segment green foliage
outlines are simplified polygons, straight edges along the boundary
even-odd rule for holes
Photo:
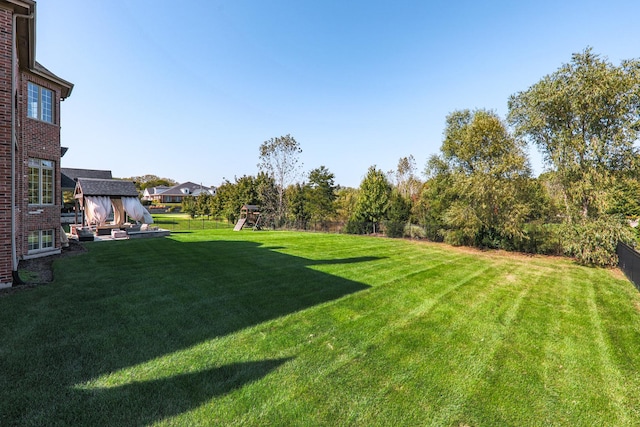
[[[405,227],[409,220],[411,213],[411,202],[396,190],[392,192],[387,213],[387,221],[385,221],[385,234],[389,237],[404,237]]]
[[[404,237],[405,229],[407,223],[398,221],[388,220],[384,222],[385,229],[384,230],[386,237],[399,238]]]
[[[306,195],[309,215],[312,220],[319,222],[327,221],[335,215],[336,211],[335,205],[336,195],[336,186],[334,181],[335,177],[325,166],[321,166],[312,170],[309,174],[309,181]]]
[[[309,187],[305,184],[298,183],[287,188],[286,194],[286,198],[288,202],[289,212],[295,224],[295,227],[299,229],[306,229],[308,221],[311,219],[311,214],[308,205],[308,197]]]
[[[416,177],[416,168],[415,159],[412,154],[408,156],[400,158],[395,173],[395,183],[396,189],[405,199],[413,201],[419,196],[422,185],[422,182]]]
[[[261,212],[261,217],[260,222],[263,227],[274,227],[278,221],[278,216],[277,216],[279,200],[278,191],[276,187],[274,179],[265,172],[259,172],[254,181],[256,192],[256,200],[251,204],[256,204],[260,206]],[[284,204],[286,212],[286,199]]]
[[[615,214],[624,216],[628,218],[640,218],[640,182],[636,176],[630,177],[621,177],[616,180],[614,185],[610,190],[611,200],[607,214]]]
[[[370,234],[374,232],[373,222],[369,221],[354,219],[356,218],[350,218],[347,222],[343,231],[348,234],[359,234],[363,235],[366,234]]]
[[[195,197],[191,196],[186,196],[182,198],[181,207],[181,211],[184,213],[188,214],[191,218],[195,218],[196,213],[197,213]]]
[[[233,223],[239,218],[241,207],[245,204],[260,204],[260,198],[258,181],[255,177],[246,175],[239,178],[236,177],[233,183],[226,179],[217,189],[217,196],[209,198],[209,214],[218,217],[224,218]]]
[[[214,196],[208,193],[204,192],[198,195],[195,200],[195,211],[198,216],[204,216],[209,217],[212,213],[212,200]]]
[[[600,218],[578,222],[564,224],[563,231],[563,244],[565,252],[576,259],[580,264],[594,266],[604,266],[615,267],[618,263],[616,248],[619,241],[632,245],[635,240],[633,231],[622,218],[615,216],[601,216]]]
[[[505,125],[495,113],[483,110],[454,112],[448,116],[444,142],[441,148],[441,157],[432,157],[429,162],[427,173],[430,178],[421,197],[422,221],[426,224],[442,227],[437,231],[449,244],[466,245],[500,248],[510,245],[516,239],[522,239],[524,223],[531,218],[532,210],[530,170],[523,143],[510,135]]]
[[[502,249],[533,254],[554,255],[559,256],[564,254],[563,241],[562,225],[554,223],[546,223],[541,219],[525,223],[523,229],[523,235],[507,243]]]
[[[455,192],[452,189],[452,178],[448,166],[440,156],[432,155],[429,160],[425,172],[428,177],[428,179],[422,188],[419,199],[414,208],[414,212],[419,224],[425,229],[425,237],[430,240],[438,242],[443,241],[445,225],[444,220],[444,214],[456,198]]]
[[[359,190],[354,188],[346,187],[341,187],[336,190],[336,199],[334,203],[336,212],[336,220],[346,222],[354,216],[357,203]]]
[[[163,178],[150,174],[146,174],[148,175],[130,177],[125,179],[129,181],[133,181],[138,191],[141,193],[148,188],[163,186],[170,187],[174,186],[178,184],[178,182],[169,178]]]
[[[357,221],[364,221],[373,223],[373,233],[377,232],[377,225],[381,220],[385,219],[390,200],[391,187],[385,174],[374,166],[371,166],[361,184],[353,219]]]
[[[565,200],[565,214],[567,218],[597,218],[607,210],[608,193],[615,176],[633,167],[636,153],[633,144],[638,139],[640,106],[640,61],[623,61],[620,66],[615,66],[595,54],[589,49],[573,55],[572,60],[525,91],[512,96],[509,101],[509,120],[515,127],[517,134],[526,137],[540,149],[548,165],[554,169],[557,182]]]

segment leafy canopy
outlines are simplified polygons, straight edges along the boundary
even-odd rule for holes
[[[615,175],[629,170],[633,167],[636,154],[633,144],[637,141],[640,128],[640,62],[636,60],[623,61],[620,66],[616,66],[599,57],[589,47],[581,53],[574,54],[570,63],[562,65],[556,72],[546,76],[527,90],[513,95],[509,100],[509,121],[515,128],[516,134],[525,137],[540,149],[548,166],[555,172],[565,198],[568,217],[596,217],[606,210],[608,190]]]

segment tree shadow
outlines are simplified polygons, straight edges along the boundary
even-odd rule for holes
[[[147,425],[155,421],[180,414],[189,408],[197,407],[214,397],[226,394],[262,378],[291,359],[284,358],[251,362],[236,363],[201,371],[155,380],[132,383],[112,388],[79,390],[83,404],[82,411],[75,413],[73,417],[75,425]],[[118,408],[118,411],[104,411],[104,408]],[[214,419],[210,419],[211,424],[216,424]]]
[[[11,321],[19,325],[30,325],[14,336],[0,329],[0,338],[15,351],[0,351],[0,378],[0,424],[14,424],[26,420],[32,424],[57,420],[54,424],[104,424],[113,417],[121,416],[125,425],[130,418],[146,423],[190,410],[215,396],[260,379],[280,366],[286,359],[266,360],[235,364],[200,372],[106,389],[90,390],[77,389],[79,385],[116,371],[135,366],[215,338],[367,289],[367,285],[308,268],[317,265],[375,262],[376,257],[317,260],[287,255],[253,242],[232,241],[179,242],[172,239],[141,239],[128,241],[90,244],[89,254],[57,261],[54,284],[23,295],[24,309],[15,304],[19,298],[0,299],[0,313],[4,307],[12,308],[8,318],[0,314],[0,324]],[[225,379],[229,375],[236,379],[230,382]],[[3,383],[12,385],[10,393]],[[40,309],[32,310],[29,305],[37,305]]]

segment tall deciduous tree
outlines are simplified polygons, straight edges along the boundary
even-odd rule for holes
[[[401,196],[408,200],[414,201],[417,197],[422,187],[422,183],[417,177],[416,172],[417,170],[414,155],[408,155],[410,156],[400,158],[395,173],[395,184],[397,189]]]
[[[502,121],[494,112],[483,110],[464,110],[452,113],[448,116],[444,142],[441,148],[441,159],[431,159],[430,166],[435,170],[429,171],[432,176],[442,175],[440,180],[449,182],[451,187],[447,198],[451,200],[450,204],[443,213],[443,221],[448,227],[444,230],[445,238],[452,243],[491,246],[501,246],[504,241],[523,237],[523,224],[527,219],[531,210],[526,197],[530,174],[530,170],[523,143],[511,135]]]
[[[336,220],[345,222],[354,217],[358,196],[359,190],[351,187],[341,187],[336,190],[336,198],[335,202],[336,212]]]
[[[291,184],[299,173],[301,166],[299,156],[302,151],[299,143],[291,135],[287,135],[267,140],[262,143],[259,150],[259,155],[260,161],[257,166],[269,175],[274,178],[276,187],[278,192],[277,216],[278,220],[282,221],[285,215],[284,196],[286,187]]]
[[[595,54],[589,48],[581,53],[574,54],[570,63],[562,65],[556,72],[546,76],[527,90],[513,95],[509,101],[509,122],[515,126],[517,134],[526,137],[540,149],[548,166],[555,170],[565,202],[566,218],[596,218],[607,210],[607,195],[615,175],[632,167],[635,155],[633,144],[637,141],[640,128],[640,62],[636,60],[623,61],[620,66],[616,66]]]

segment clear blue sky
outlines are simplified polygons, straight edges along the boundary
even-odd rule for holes
[[[395,168],[400,157],[413,155],[421,172],[429,156],[440,150],[446,114],[458,109],[487,108],[506,116],[508,96],[529,87],[571,59],[571,54],[590,47],[617,65],[622,59],[640,58],[640,0],[445,1],[412,1],[196,0],[180,2],[161,0],[38,0],[37,59],[50,70],[75,84],[72,96],[62,103],[62,145],[70,148],[62,161],[63,167],[109,169],[116,178],[148,174],[217,186],[225,178],[257,173],[258,146],[271,137],[292,134],[301,145],[304,172],[323,165],[335,174],[337,184],[357,187],[370,165],[387,171]],[[540,171],[539,155],[532,153],[533,166]]]

